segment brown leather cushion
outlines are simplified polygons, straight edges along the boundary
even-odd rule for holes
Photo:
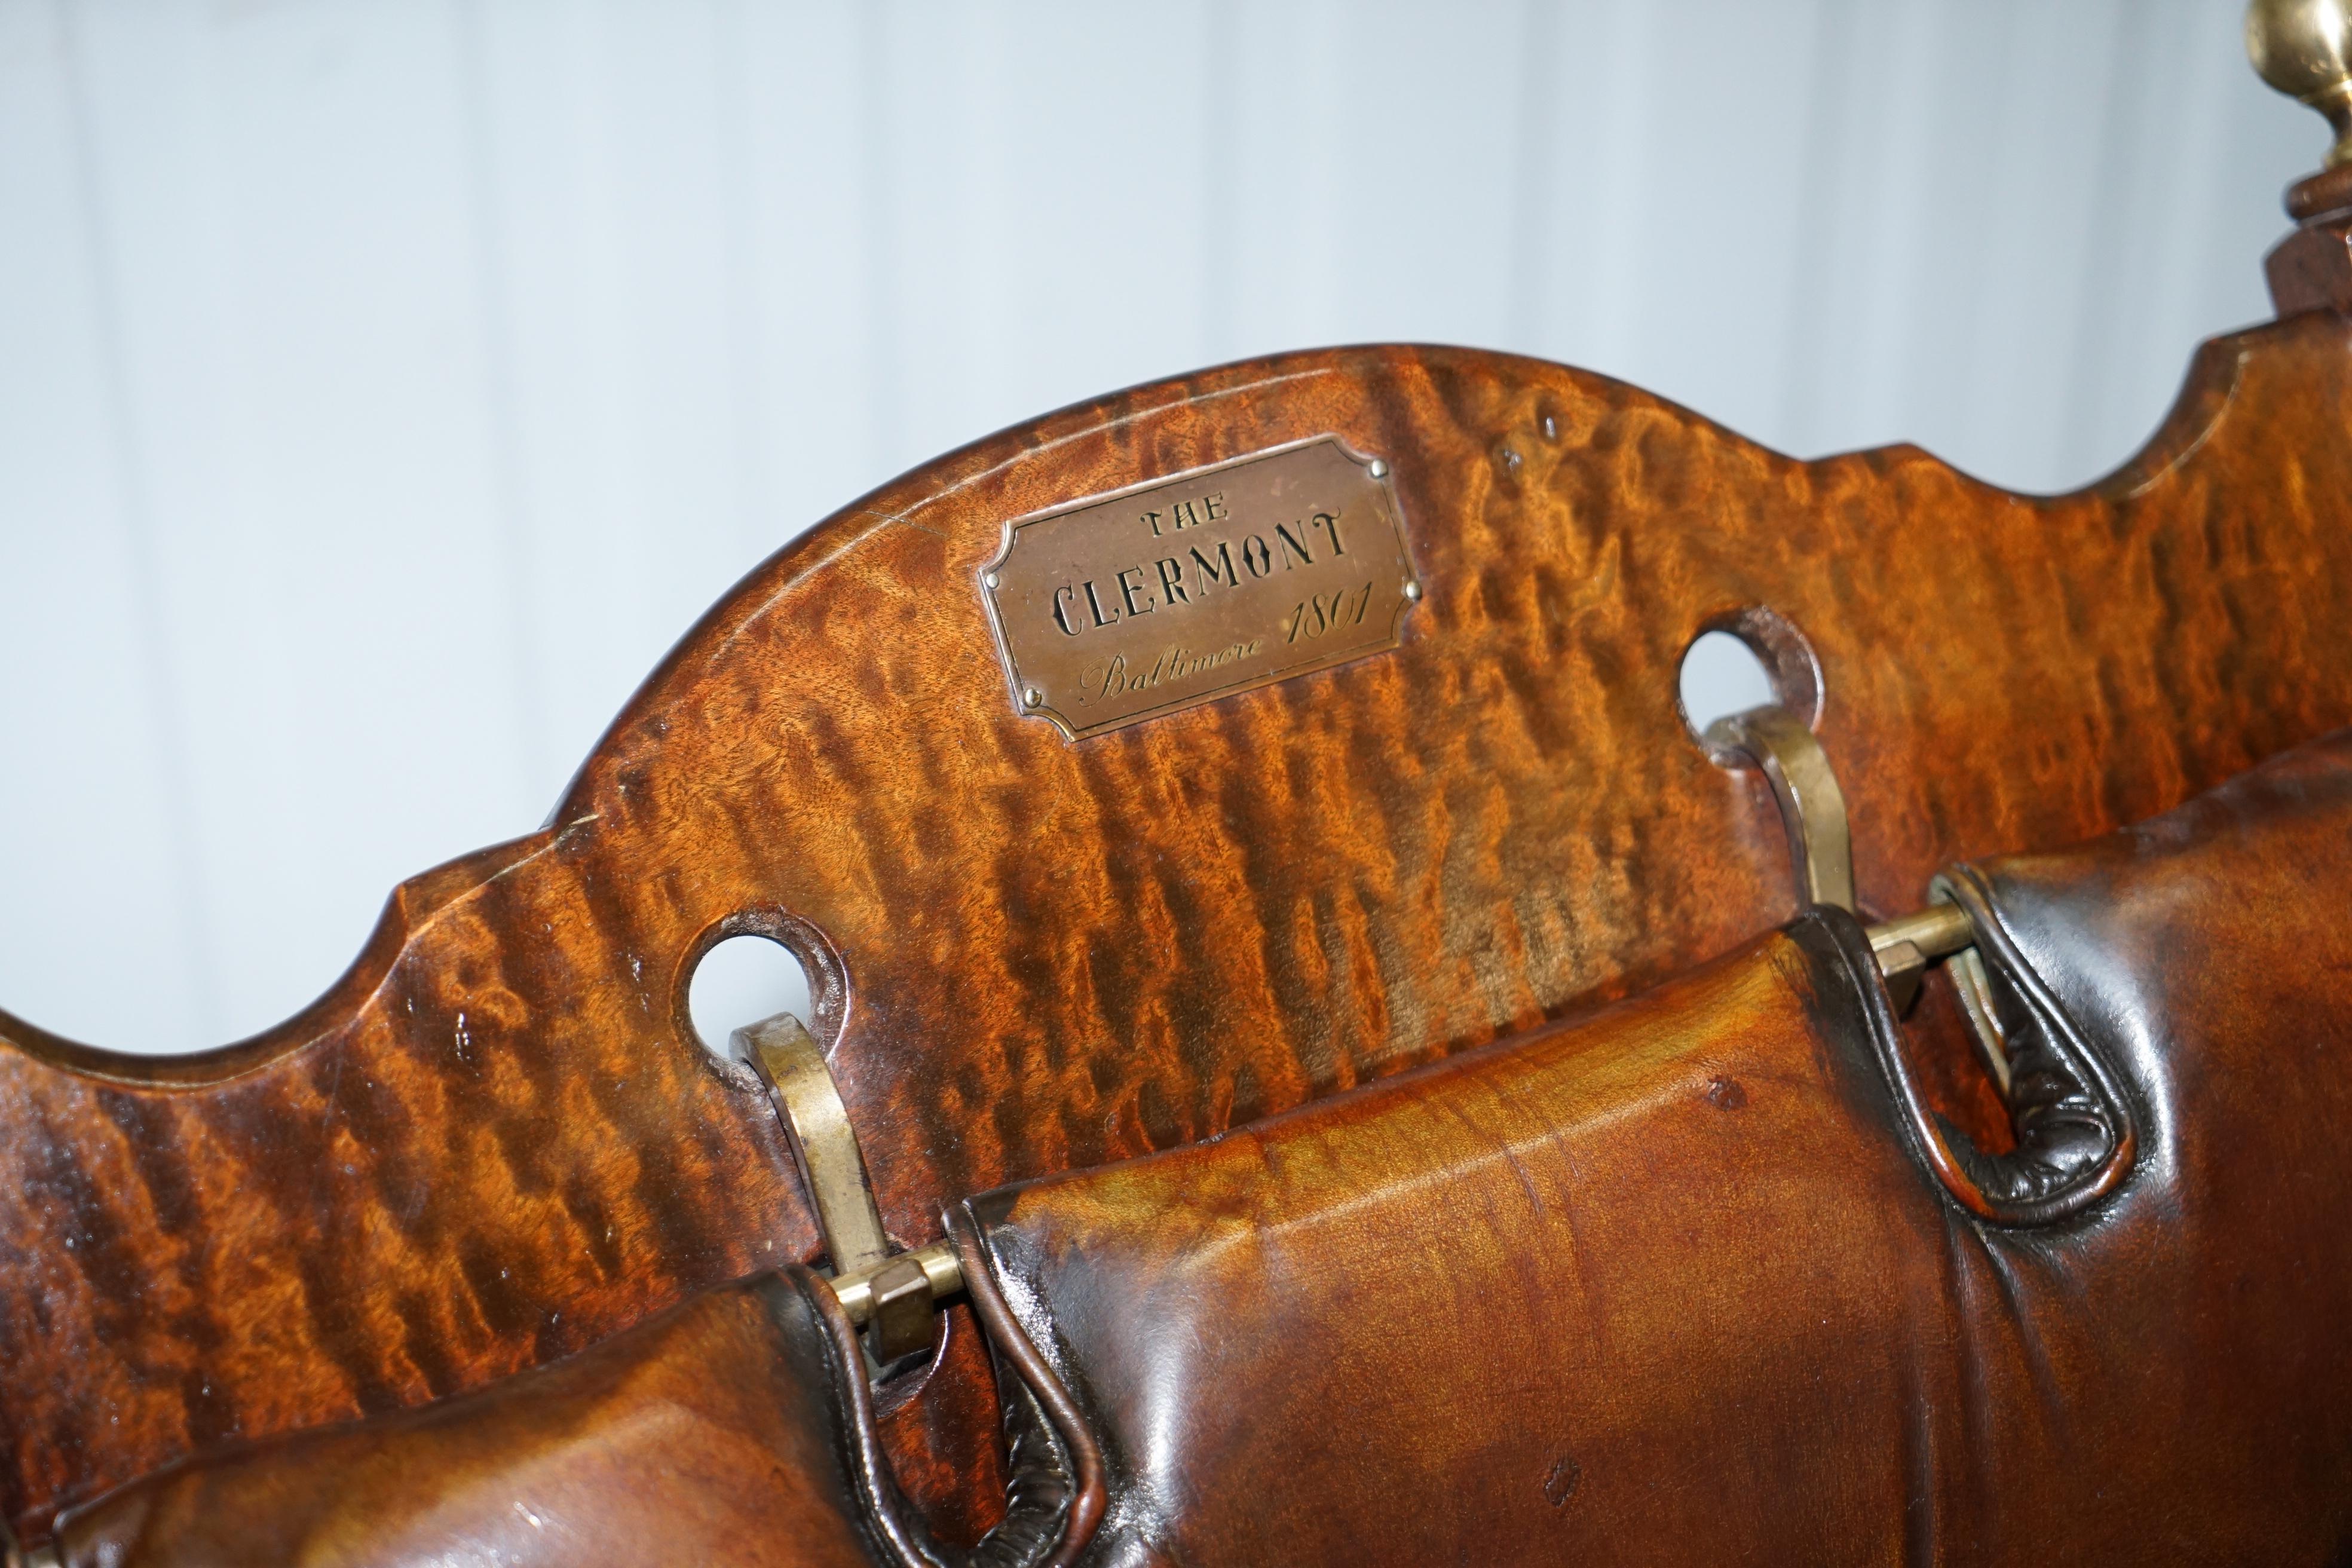
[[[2000,1169],[1927,1119],[1901,1080],[1902,1047],[1858,927],[1830,910],[1612,1011],[1192,1147],[975,1198],[957,1218],[969,1249],[1102,1437],[1111,1500],[1090,1561],[1233,1563],[2331,1562],[2352,1538],[2352,1237],[2346,1110],[2352,1108],[2352,736],[2288,756],[2152,825],[2061,855],[2010,858],[1954,879],[1979,916],[2012,1037],[2021,1136],[2040,1121],[2041,1140]]]
[[[66,1518],[52,1549],[65,1568],[211,1568],[230,1564],[381,1568],[478,1562],[520,1568],[699,1563],[790,1568],[1045,1564],[1075,1551],[1095,1508],[1092,1454],[1071,1451],[1067,1405],[1015,1351],[1003,1387],[1016,1491],[1004,1521],[971,1553],[933,1542],[905,1510],[878,1449],[861,1352],[827,1286],[796,1267],[712,1291],[574,1357],[415,1412],[230,1449],[132,1483]]]
[[[633,1332],[484,1392],[383,1420],[257,1445],[138,1482],[70,1516],[58,1533],[59,1556],[69,1568],[176,1568],[183,1564],[303,1564],[314,1568],[475,1562],[517,1564],[669,1564],[686,1562],[864,1568],[874,1560],[843,1444],[836,1359],[801,1282],[772,1274],[696,1299]]]

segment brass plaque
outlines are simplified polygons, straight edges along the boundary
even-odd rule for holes
[[[1352,453],[1335,436],[1324,436],[1045,510],[1008,523],[1004,548],[981,576],[983,593],[1017,709],[1050,720],[1073,740],[1397,646],[1404,615],[1420,595],[1385,462]]]

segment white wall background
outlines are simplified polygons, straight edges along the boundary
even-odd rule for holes
[[[1628,377],[1797,454],[1914,438],[1982,476],[2024,489],[2074,485],[2121,460],[2161,416],[2198,338],[2266,316],[2259,256],[2284,228],[2276,195],[2325,145],[2319,121],[2262,89],[2242,59],[2236,0],[1788,0],[768,5],[747,0],[0,0],[0,1004],[67,1035],[126,1049],[187,1049],[250,1033],[301,1005],[350,961],[394,882],[436,861],[536,826],[603,725],[672,639],[740,574],[797,531],[898,470],[991,429],[1087,395],[1213,361],[1340,340],[1444,340],[1535,353]]]

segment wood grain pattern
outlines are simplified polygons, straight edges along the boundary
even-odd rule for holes
[[[1761,787],[1708,764],[1675,710],[1677,661],[1699,627],[1745,606],[1771,606],[1811,641],[1826,684],[1820,730],[1851,799],[1862,900],[1881,914],[1909,907],[1949,859],[2074,839],[2163,809],[2264,756],[2352,720],[2352,446],[2346,442],[2347,323],[2317,313],[2205,345],[2175,415],[2136,462],[2084,493],[2039,500],[1988,489],[1905,447],[1801,464],[1605,378],[1488,353],[1381,346],[1256,361],[1126,392],[974,444],[875,492],[770,560],[695,626],[616,721],[542,832],[405,884],[353,972],[299,1018],[227,1052],[160,1062],[92,1051],[0,1019],[0,1509],[36,1535],[53,1510],[211,1442],[413,1405],[573,1350],[711,1284],[814,1250],[786,1149],[752,1085],[708,1061],[687,1025],[685,983],[700,951],[735,929],[766,930],[815,961],[820,1018],[891,1230],[909,1243],[936,1235],[941,1201],[1005,1181],[1182,1142],[1651,982],[1783,920],[1793,908],[1780,831]],[[1011,516],[1326,431],[1392,462],[1426,598],[1397,651],[1072,744],[1012,707],[972,580]],[[931,1502],[969,1522],[978,1500],[932,1461]],[[908,1454],[940,1452],[918,1418],[899,1428]]]

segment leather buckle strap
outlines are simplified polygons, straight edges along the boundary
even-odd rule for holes
[[[2118,1084],[2008,943],[1979,878],[1959,867],[1935,880],[1929,907],[1863,931],[1885,991],[1884,1002],[1872,1001],[1875,1048],[1920,1156],[1944,1188],[1970,1213],[2003,1224],[2042,1224],[2071,1215],[2110,1191],[2132,1163],[2137,1140]],[[1802,721],[1780,707],[1769,706],[1719,719],[1705,733],[1709,754],[1725,766],[1748,762],[1769,779],[1787,834],[1802,904],[1854,914],[1851,842],[1843,795],[1823,748]],[[2011,1117],[2017,1145],[2011,1152],[1987,1156],[1932,1112],[1906,1058],[1898,1020],[1916,995],[1927,967],[1945,958],[1965,1016]]]

